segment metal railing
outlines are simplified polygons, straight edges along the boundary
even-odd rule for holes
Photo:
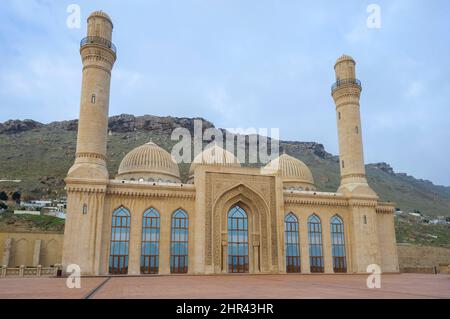
[[[332,93],[333,93],[342,86],[344,86],[355,85],[361,89],[362,89],[361,81],[357,79],[341,79],[343,80],[339,80],[332,85],[331,89]]]
[[[82,48],[82,47],[90,44],[94,44],[106,47],[113,51],[115,53],[117,53],[116,46],[110,41],[104,38],[96,36],[90,36],[83,38],[80,43],[80,48]]]

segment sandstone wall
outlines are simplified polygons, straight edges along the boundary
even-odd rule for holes
[[[61,263],[62,255],[62,247],[64,235],[59,233],[37,233],[15,232],[0,232],[0,259],[1,265],[6,265],[10,267],[17,267],[22,265],[27,266],[35,266],[40,265],[47,267]]]
[[[450,248],[445,248],[422,246],[417,246],[406,244],[398,244],[397,246],[400,269],[401,272],[435,273],[435,271],[440,272],[448,272],[450,263]]]

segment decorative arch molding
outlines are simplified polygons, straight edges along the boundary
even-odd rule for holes
[[[173,217],[176,213],[181,212],[182,212],[187,215],[188,219],[189,218],[191,217],[188,211],[189,210],[187,210],[182,207],[178,207],[178,208],[174,210],[171,214],[171,217]]]
[[[300,221],[299,215],[293,211],[287,211],[284,215],[284,216],[283,220],[287,218],[289,215],[293,215],[297,220],[298,221]]]
[[[224,252],[228,243],[227,220],[230,209],[237,205],[243,208],[248,215],[249,226],[248,230],[249,234],[250,260],[250,272],[270,272],[272,264],[270,262],[274,250],[276,253],[276,247],[271,247],[270,216],[270,209],[263,197],[256,191],[244,184],[240,183],[222,192],[215,201],[212,207],[212,227],[206,227],[206,232],[210,232],[212,240],[206,240],[207,264],[214,264],[214,272],[218,273],[226,270],[226,260]]]
[[[128,215],[129,213],[131,217],[131,211],[127,206],[123,205],[120,205],[118,206],[112,210],[112,214],[113,214],[121,210],[124,210],[128,212]]]
[[[160,210],[153,206],[149,206],[151,207],[148,207],[145,209],[144,210],[142,213],[143,217],[144,216],[148,213],[152,211],[156,212],[160,217]]]
[[[338,218],[342,223],[344,223],[344,219],[342,215],[338,214],[335,214],[330,217],[330,223],[334,218]]]

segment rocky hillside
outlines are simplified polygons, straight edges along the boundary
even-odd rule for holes
[[[44,124],[31,120],[12,120],[0,124],[0,180],[21,180],[21,183],[4,182],[0,183],[0,190],[12,191],[21,190],[25,198],[56,197],[64,193],[64,178],[74,159],[76,140],[77,120]],[[418,210],[429,215],[450,215],[450,187],[437,186],[428,181],[420,180],[402,173],[396,173],[387,163],[367,164],[367,174],[371,185],[381,197],[382,200],[396,202],[398,207],[404,210]],[[169,139],[174,128],[182,127],[194,132],[194,119],[168,117],[120,115],[109,118],[108,165],[111,176],[115,175],[122,158],[130,150],[151,140],[169,151],[176,142]],[[328,153],[321,144],[310,142],[301,142],[281,141],[280,145],[281,151],[303,160],[311,169],[319,189],[325,191],[335,191],[339,184],[339,174],[338,157]],[[180,164],[182,178],[186,181],[189,164]],[[203,119],[203,129],[214,128],[214,124]]]

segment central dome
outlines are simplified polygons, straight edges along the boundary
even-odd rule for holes
[[[154,143],[150,142],[134,149],[127,154],[122,161],[119,168],[117,179],[127,180],[148,181],[152,182],[156,181],[163,182],[181,183],[180,178],[179,168],[177,164],[169,153]]]
[[[211,165],[230,166],[241,167],[240,163],[236,156],[232,153],[216,145],[211,146],[213,147],[209,147],[195,157],[190,167],[189,174],[189,183],[193,183],[195,168],[199,165]]]
[[[286,154],[283,154],[266,165],[265,169],[271,170],[280,171],[283,182],[284,188],[288,189],[305,190],[314,190],[316,189],[312,173],[306,164],[299,160],[293,157]]]

